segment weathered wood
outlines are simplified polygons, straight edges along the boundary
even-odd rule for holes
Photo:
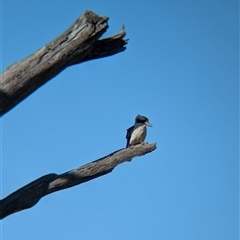
[[[86,11],[82,16],[77,19],[73,25],[57,38],[36,52],[25,59],[12,65],[2,73],[0,87],[0,115],[4,114],[37,89],[69,66],[86,61],[109,56],[120,52],[126,49],[127,40],[123,39],[125,35],[124,29],[114,36],[99,40],[102,35],[108,28],[108,17],[101,17],[90,11]]]
[[[75,186],[88,181],[104,175],[110,173],[115,167],[124,162],[130,160],[135,157],[144,155],[153,151],[156,149],[156,144],[148,144],[146,143],[137,145],[132,148],[121,149],[110,154],[102,158],[82,166],[78,168],[59,175],[52,173],[39,178],[16,191],[0,201],[0,220],[7,216],[16,212],[29,208],[33,206],[43,197],[54,192],[58,191]]]

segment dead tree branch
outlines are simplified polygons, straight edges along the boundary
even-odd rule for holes
[[[96,178],[107,174],[111,172],[115,167],[124,162],[130,160],[135,157],[144,155],[153,151],[156,149],[156,144],[149,144],[140,144],[133,147],[135,148],[129,148],[121,149],[110,154],[102,158],[82,166],[78,168],[59,175],[54,173],[43,176],[21,188],[0,201],[0,220],[7,216],[16,212],[29,208],[33,206],[43,197],[54,192],[58,191],[75,186]]]
[[[124,27],[117,35],[99,40],[99,39],[108,28],[108,17],[101,17],[90,11],[86,11],[82,16],[77,19],[73,25],[57,38],[36,52],[25,59],[12,65],[2,73],[0,85],[0,116],[4,114],[15,106],[21,101],[49,80],[54,77],[66,68],[72,65],[99,58],[107,57],[125,50],[126,48],[127,40],[123,39],[125,35]]]

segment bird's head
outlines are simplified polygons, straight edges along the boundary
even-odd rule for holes
[[[139,115],[137,115],[135,119],[135,123],[141,123],[147,126],[152,127],[152,124],[150,124],[149,119],[147,117]]]

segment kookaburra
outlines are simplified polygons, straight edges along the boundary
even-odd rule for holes
[[[127,138],[127,143],[126,148],[130,146],[136,145],[144,142],[147,132],[146,126],[152,127],[152,126],[149,122],[148,118],[144,116],[138,115],[137,115],[135,119],[135,124],[131,127],[127,129],[126,140]]]

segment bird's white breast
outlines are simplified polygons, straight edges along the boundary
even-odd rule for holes
[[[146,137],[147,129],[146,131],[146,126],[142,124],[141,124],[134,126],[134,129],[131,135],[130,141],[130,145],[134,145],[144,142],[144,141]]]

